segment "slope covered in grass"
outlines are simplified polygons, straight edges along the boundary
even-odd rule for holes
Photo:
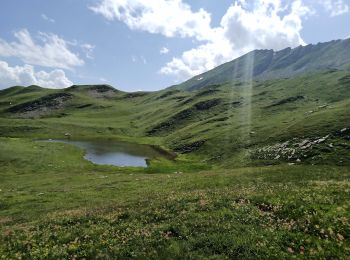
[[[288,161],[294,162],[298,159],[312,163],[319,163],[331,153],[336,157],[348,150],[347,132],[339,133],[342,129],[350,127],[350,115],[348,111],[350,99],[350,73],[343,71],[329,71],[324,73],[309,74],[291,79],[282,79],[266,81],[231,82],[220,85],[212,85],[196,91],[184,91],[169,89],[157,92],[124,93],[105,86],[86,86],[74,87],[59,91],[42,89],[38,91],[21,93],[15,92],[11,95],[8,90],[0,96],[2,107],[0,123],[0,132],[1,136],[48,138],[63,138],[65,133],[70,133],[73,138],[118,138],[134,140],[138,142],[157,144],[178,152],[202,158],[213,164],[248,165],[257,157],[271,163],[278,155],[263,156],[256,151],[286,142],[297,144],[309,139],[318,140],[328,136],[324,143],[315,145],[315,153],[301,158],[295,156]],[[337,163],[348,163],[348,159],[343,156]],[[50,105],[45,107],[45,100],[53,100]]]
[[[291,257],[326,258],[348,258],[350,254],[349,230],[350,172],[350,75],[348,71],[328,70],[287,79],[255,80],[231,80],[225,83],[212,84],[188,91],[174,87],[156,92],[125,93],[106,85],[75,86],[62,90],[51,90],[38,87],[15,87],[0,91],[0,256],[5,259],[18,258],[26,259],[81,258],[207,258],[287,258]],[[177,153],[176,160],[153,159],[148,168],[119,167],[95,165],[83,159],[84,151],[68,144],[41,142],[37,139],[63,138],[77,139],[114,139],[157,145]]]
[[[350,171],[349,167],[327,166],[292,166],[254,167],[220,170],[207,170],[198,172],[166,173],[161,169],[151,174],[133,169],[119,169],[114,167],[93,165],[81,158],[82,151],[72,146],[56,143],[40,143],[21,138],[0,138],[1,169],[0,200],[0,253],[3,258],[123,258],[137,257],[142,258],[267,258],[311,257],[320,258],[347,258],[349,254]]]

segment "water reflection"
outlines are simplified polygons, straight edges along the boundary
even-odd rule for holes
[[[96,164],[103,165],[111,165],[123,167],[127,166],[138,167],[147,167],[147,159],[161,158],[172,159],[172,155],[153,146],[147,145],[143,145],[132,143],[116,141],[111,141],[107,140],[103,141],[99,140],[82,141],[66,140],[48,140],[51,142],[61,142],[78,146],[86,151],[84,158]]]

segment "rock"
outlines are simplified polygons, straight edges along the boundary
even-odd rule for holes
[[[296,162],[300,163],[302,161],[299,159],[297,159]]]
[[[337,236],[337,240],[342,241],[344,240],[344,236],[338,233],[337,232],[336,238]]]
[[[316,142],[319,144],[324,142],[327,140],[324,138],[320,138],[322,139],[318,139]]]
[[[308,143],[309,143],[309,140],[307,139],[305,140],[300,143],[299,142],[299,147],[302,147]]]
[[[307,144],[301,147],[300,149],[304,150],[309,148],[313,145],[311,143],[307,143]]]
[[[285,141],[287,142],[281,144],[282,147],[286,147],[289,143],[289,141]]]

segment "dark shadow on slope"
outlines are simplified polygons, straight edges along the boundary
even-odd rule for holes
[[[217,99],[211,99],[204,101],[199,102],[195,104],[189,108],[183,110],[177,113],[166,120],[155,126],[149,130],[147,132],[148,135],[158,135],[164,132],[165,132],[178,128],[183,125],[188,121],[189,121],[200,114],[202,112],[207,111],[223,103],[223,100],[219,98],[215,98]]]
[[[282,105],[298,101],[298,100],[302,100],[306,98],[305,97],[300,95],[292,97],[291,97],[284,99],[281,100],[277,102],[265,107],[265,108],[269,108]]]
[[[63,107],[64,103],[73,97],[73,95],[68,93],[54,93],[40,98],[33,101],[27,102],[10,107],[7,111],[13,113],[22,113],[43,109],[58,109],[62,107]]]

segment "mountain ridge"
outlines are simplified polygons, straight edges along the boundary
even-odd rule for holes
[[[308,73],[325,71],[330,70],[350,70],[350,38],[343,40],[335,40],[327,42],[315,44],[311,44],[294,48],[289,47],[279,51],[267,50],[254,50],[229,62],[223,64],[213,69],[198,75],[178,85],[172,86],[174,88],[191,91],[197,89],[211,85],[220,84],[230,81],[247,81],[256,80],[263,81],[273,79],[287,78]]]
[[[257,49],[205,72],[195,76],[177,85],[168,86],[162,90],[169,89],[187,90],[191,91],[212,85],[219,85],[231,81],[248,81],[255,80],[262,81],[287,78],[302,75],[306,73],[314,73],[333,70],[343,70],[350,71],[350,38],[334,40],[315,44],[310,44],[294,48],[288,47],[284,49],[277,51],[270,49]],[[134,93],[121,90],[111,85],[105,84],[74,84],[66,89],[72,90],[97,88],[124,93]],[[16,85],[0,90],[0,92],[10,92],[12,88],[17,89],[25,87]],[[27,87],[43,88],[41,86],[31,85]]]

